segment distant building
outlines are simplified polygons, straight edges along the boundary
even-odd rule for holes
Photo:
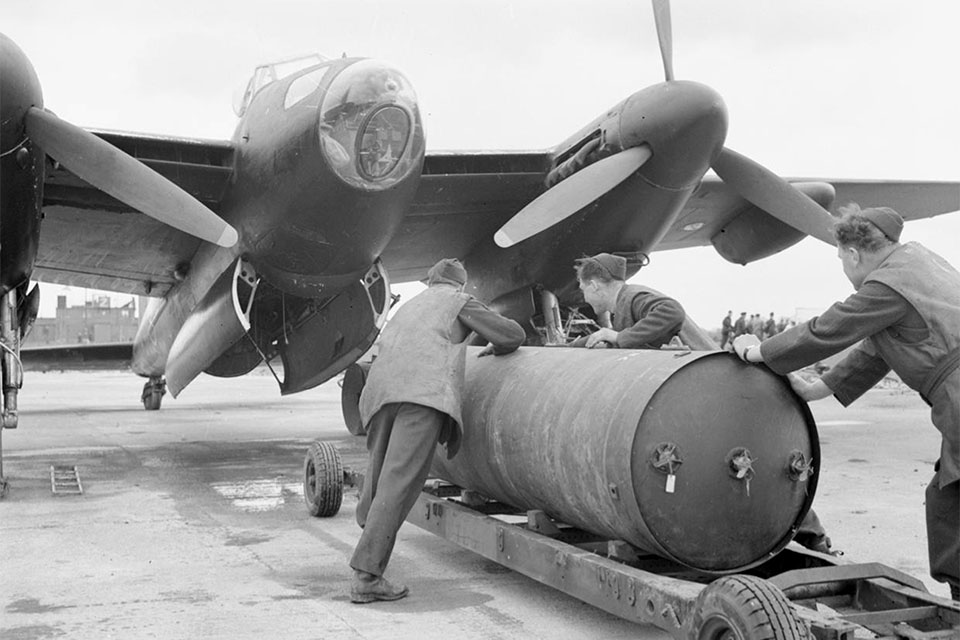
[[[27,346],[84,344],[95,343],[132,343],[136,334],[138,323],[135,300],[131,298],[130,302],[119,307],[111,307],[109,296],[96,296],[81,306],[67,307],[67,297],[62,295],[57,298],[56,316],[52,318],[38,318],[24,342]]]

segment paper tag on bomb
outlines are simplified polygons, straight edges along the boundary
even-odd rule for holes
[[[666,480],[665,491],[668,493],[674,493],[675,489],[675,484],[676,476],[673,474],[668,474]]]

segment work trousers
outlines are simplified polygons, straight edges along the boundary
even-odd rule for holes
[[[955,481],[940,488],[939,483],[940,472],[938,468],[926,490],[926,517],[928,549],[931,575],[937,581],[946,582],[952,586],[955,593],[960,585],[960,481]]]
[[[418,498],[430,469],[435,448],[447,415],[433,408],[411,403],[392,403],[384,406],[371,418],[368,428],[367,446],[369,453],[369,462],[356,514],[357,521],[363,531],[350,563],[351,568],[379,576],[383,575],[390,558],[399,528]]]

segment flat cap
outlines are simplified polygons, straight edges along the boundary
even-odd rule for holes
[[[460,285],[466,284],[467,280],[467,274],[466,270],[460,261],[456,259],[445,258],[438,261],[428,272],[428,277],[427,282],[429,286],[438,283],[446,283]]]
[[[894,210],[887,207],[877,207],[875,208],[867,208],[861,210],[860,215],[864,218],[868,220],[881,230],[887,238],[898,243],[904,224],[904,219]]]

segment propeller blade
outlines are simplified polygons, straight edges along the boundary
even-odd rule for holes
[[[494,240],[499,247],[507,248],[551,227],[576,213],[599,198],[618,185],[640,168],[653,154],[647,145],[639,145],[600,160],[575,173],[546,191],[516,214],[495,233]]]
[[[809,197],[769,170],[746,157],[725,147],[711,166],[719,177],[747,200],[774,217],[791,226],[834,247],[836,242],[831,230],[835,219],[831,214]]]
[[[652,1],[655,20],[664,68],[666,81],[670,81],[674,80],[672,60],[672,31],[670,7],[669,0],[654,0]]]
[[[26,114],[27,133],[46,153],[82,179],[137,210],[166,224],[201,239],[226,247],[236,244],[238,235],[235,229],[185,191],[144,164],[90,133],[61,119],[49,112],[33,107]]]

